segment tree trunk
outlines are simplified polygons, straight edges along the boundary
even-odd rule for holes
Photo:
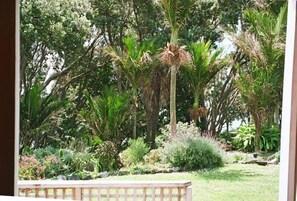
[[[171,134],[172,136],[176,136],[176,76],[178,64],[177,61],[172,64],[170,68],[171,72],[170,89],[170,120]],[[178,29],[173,29],[175,28],[171,29],[171,41],[170,41],[173,46],[177,46],[178,44]],[[175,54],[174,56],[176,56]]]
[[[207,119],[207,115],[200,117],[200,121],[199,124],[202,132],[205,131],[207,131],[208,128],[207,127],[208,124]],[[200,104],[199,102],[200,107],[205,107],[205,102],[204,91],[200,93],[200,98],[199,100]]]
[[[262,124],[260,120],[257,115],[253,115],[253,117],[255,125],[255,134],[254,139],[255,149],[255,153],[258,153],[259,151],[259,147],[260,149],[259,145],[260,139],[261,134]]]
[[[172,65],[171,68],[171,73],[170,90],[170,118],[171,134],[172,136],[176,136],[176,73],[177,67],[176,65]]]
[[[161,70],[157,69],[153,72],[152,80],[151,78],[150,85],[150,90],[153,92],[149,94],[151,95],[146,95],[146,97],[143,97],[149,100],[144,101],[145,111],[146,109],[147,125],[147,141],[152,149],[156,148],[155,141],[156,134],[158,129],[158,123],[159,117],[160,103],[161,83],[161,78],[160,71]]]
[[[133,90],[133,139],[136,139],[137,137],[137,111],[138,105],[137,94],[136,90]]]

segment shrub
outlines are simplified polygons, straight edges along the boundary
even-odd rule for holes
[[[44,177],[43,174],[46,167],[41,164],[36,158],[33,154],[32,156],[21,156],[19,159],[19,178],[22,180],[34,180],[41,179]]]
[[[152,150],[148,153],[145,155],[144,159],[146,163],[150,164],[154,164],[160,162],[161,162],[160,149],[154,149]]]
[[[35,179],[54,178],[60,175],[68,176],[74,173],[78,175],[83,174],[95,175],[102,170],[100,160],[94,153],[90,153],[86,151],[82,152],[76,152],[72,150],[66,149],[54,149],[49,147],[33,150],[31,155],[24,155],[20,156],[19,163],[19,173],[20,179]]]
[[[236,137],[233,137],[232,146],[236,149],[243,151],[251,152],[254,151],[254,146],[255,126],[253,125],[243,125],[238,128],[234,133]],[[260,138],[259,145],[260,150],[265,151],[275,151],[279,148],[280,144],[280,131],[278,127],[274,125],[270,126],[266,125],[264,125],[262,129]]]
[[[56,155],[52,154],[52,155],[45,156],[41,161],[45,168],[44,170],[44,174],[45,178],[51,178],[57,176],[62,173],[63,165],[62,163]]]
[[[106,141],[99,145],[95,152],[96,154],[96,156],[99,160],[101,164],[101,167],[103,171],[107,170],[108,171],[113,170],[117,167],[118,157],[118,153],[116,147],[114,143],[110,141]]]
[[[191,170],[209,168],[213,168],[218,167],[223,165],[222,152],[217,144],[213,141],[204,137],[191,137],[185,136],[187,137],[178,137],[173,139],[165,144],[164,149],[164,158],[165,162],[169,162],[172,166],[177,167],[183,168],[185,170]]]
[[[38,148],[33,151],[33,153],[39,160],[42,159],[47,156],[56,154],[57,153],[57,149],[56,149],[51,146],[48,146],[44,148]]]
[[[219,134],[219,139],[221,143],[226,144],[232,144],[233,138],[237,135],[233,132],[229,132],[225,131]]]
[[[127,149],[123,151],[122,156],[122,160],[123,164],[127,166],[139,163],[139,162],[143,161],[145,155],[148,153],[149,149],[149,148],[145,143],[143,138],[139,138],[135,140],[129,140]]]
[[[280,146],[280,130],[278,126],[277,125],[273,125],[269,127],[270,126],[264,125],[263,130],[262,128],[260,143],[260,148],[261,150],[270,151],[277,151]]]
[[[255,126],[243,125],[242,124],[235,132],[234,130],[235,137],[233,137],[232,146],[236,149],[243,151],[252,152],[254,151],[254,142],[255,130]]]
[[[186,136],[191,137],[200,136],[201,134],[199,129],[195,124],[194,122],[189,123],[191,124],[180,122],[178,122],[176,126],[177,126],[176,130],[177,136],[181,136],[185,137]],[[156,143],[158,147],[163,147],[165,143],[169,140],[170,140],[171,136],[170,128],[170,124],[166,125],[165,124],[164,128],[161,128],[161,133],[156,139]]]
[[[100,162],[95,156],[95,154],[86,152],[78,152],[73,155],[73,159],[70,167],[72,170],[72,172],[76,172],[77,173],[85,171],[93,172],[95,171],[99,172],[101,170],[101,166]]]

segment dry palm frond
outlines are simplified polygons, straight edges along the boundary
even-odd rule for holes
[[[277,49],[284,51],[285,51],[286,44],[283,42],[275,42],[274,44],[273,42],[273,46],[276,50]]]
[[[153,61],[152,57],[151,56],[148,52],[147,52],[143,53],[143,54],[140,59],[140,63],[143,64],[152,63]]]
[[[259,8],[264,9],[268,7],[268,4],[263,0],[252,0],[253,4]]]
[[[173,65],[177,65],[177,66],[189,64],[191,61],[191,57],[189,53],[184,48],[184,47],[175,46],[171,44],[167,43],[167,44],[160,55],[160,61],[165,64],[168,64],[169,66]]]
[[[103,49],[103,53],[107,56],[111,58],[112,61],[117,62],[122,62],[123,59],[121,58],[123,57],[122,52],[115,48],[109,47],[107,47]]]
[[[208,111],[205,107],[201,107],[199,108],[193,108],[189,109],[189,114],[191,119],[195,121],[196,121],[200,118],[202,117],[206,117],[208,112]]]
[[[244,54],[248,56],[251,60],[256,61],[256,63],[259,63],[263,65],[261,66],[266,66],[267,62],[265,55],[263,55],[262,50],[262,48],[260,42],[259,42],[254,34],[247,32],[244,33],[238,36],[233,37],[233,42],[241,49]]]

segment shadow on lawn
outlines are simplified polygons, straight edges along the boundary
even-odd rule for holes
[[[260,176],[260,174],[254,172],[250,172],[242,170],[230,170],[222,171],[219,169],[216,169],[212,170],[204,170],[193,173],[198,177],[202,178],[206,180],[216,180],[235,181],[239,181],[243,180],[243,177],[249,177]]]

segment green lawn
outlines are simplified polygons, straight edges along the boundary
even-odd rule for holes
[[[180,173],[141,175],[132,175],[116,177],[110,177],[105,179],[112,180],[188,180],[192,182],[193,190],[193,201],[277,201],[278,199],[279,165],[263,166],[252,164],[229,164],[224,167],[216,170],[191,172]]]

